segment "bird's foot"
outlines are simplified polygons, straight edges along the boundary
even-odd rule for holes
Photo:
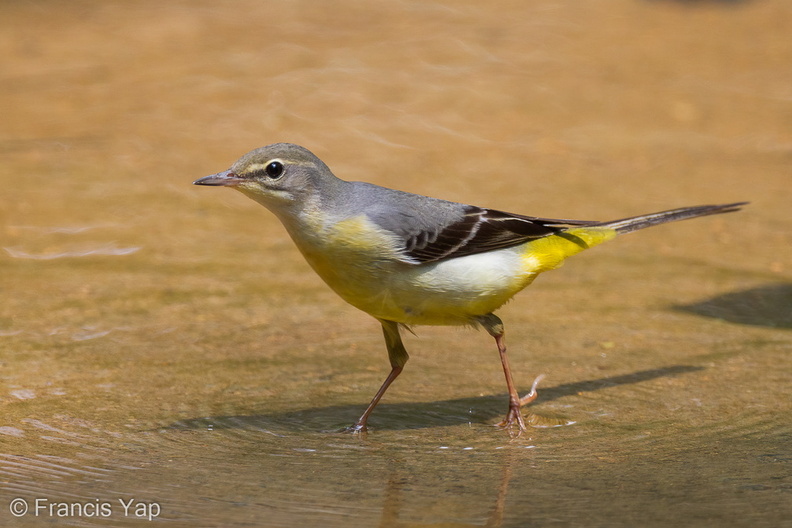
[[[365,423],[358,422],[350,426],[344,428],[339,431],[345,433],[351,434],[357,436],[365,436],[367,433],[367,427]]]
[[[523,417],[520,411],[520,404],[514,405],[510,403],[509,410],[504,420],[498,423],[497,426],[507,430],[511,436],[514,430],[513,428],[515,425],[517,429],[516,436],[521,435],[523,431],[527,430]]]
[[[537,388],[538,385],[545,376],[540,374],[533,382],[530,392],[521,398],[509,401],[509,410],[504,420],[498,423],[497,426],[508,430],[511,434],[513,426],[517,426],[518,430],[516,434],[518,436],[527,429],[524,419],[521,412],[521,407],[534,401],[538,397]]]

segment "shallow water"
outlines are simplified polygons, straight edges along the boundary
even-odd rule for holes
[[[139,525],[153,518],[176,526],[791,526],[792,512],[792,347],[791,202],[792,122],[792,8],[784,1],[547,3],[318,3],[302,2],[53,2],[0,4],[0,115],[0,235],[0,525]],[[371,431],[364,439],[336,432],[356,419],[388,371],[379,324],[338,300],[309,270],[275,219],[256,204],[229,190],[191,187],[190,181],[225,168],[246,150],[275,141],[296,141],[314,150],[342,177],[528,214],[554,217],[615,218],[684,205],[751,200],[745,211],[648,230],[599,247],[546,274],[499,313],[506,324],[512,366],[522,392],[544,373],[528,432],[515,438],[494,427],[506,411],[506,395],[494,342],[471,329],[421,328],[404,339],[412,358],[371,419]]]

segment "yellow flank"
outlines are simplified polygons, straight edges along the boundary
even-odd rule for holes
[[[617,234],[615,229],[604,227],[584,227],[569,229],[559,234],[546,237],[530,242],[526,245],[522,255],[524,272],[536,274],[559,267],[565,259],[584,250],[615,238]]]
[[[539,273],[558,267],[567,257],[616,237],[616,230],[602,227],[573,228],[559,234],[546,237],[515,247],[419,265],[399,261],[398,241],[389,233],[376,226],[364,214],[315,229],[288,229],[308,262],[325,282],[347,302],[376,317],[406,324],[438,325],[469,324],[474,318],[494,311],[531,283]]]

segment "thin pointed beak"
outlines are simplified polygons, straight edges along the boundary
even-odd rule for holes
[[[229,169],[225,171],[210,175],[199,179],[192,183],[196,185],[217,186],[234,186],[245,181],[245,179],[240,177]]]

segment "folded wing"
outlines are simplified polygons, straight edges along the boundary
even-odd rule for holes
[[[452,222],[423,229],[404,237],[404,253],[407,261],[415,263],[424,263],[465,256],[515,246],[533,240],[558,233],[569,227],[593,225],[598,222],[539,218],[519,215],[473,206],[464,206],[462,217]]]

